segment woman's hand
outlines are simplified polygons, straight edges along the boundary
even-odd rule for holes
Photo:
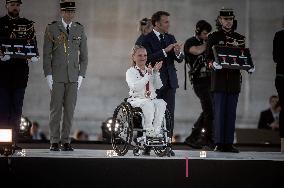
[[[150,75],[152,75],[153,71],[152,65],[150,63],[147,68],[147,73]]]
[[[153,69],[155,71],[159,71],[162,66],[163,62],[164,61],[159,61],[161,62],[156,63]]]

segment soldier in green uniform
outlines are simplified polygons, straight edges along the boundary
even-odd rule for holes
[[[5,52],[0,50],[0,117],[0,127],[6,126],[6,128],[12,128],[13,132],[13,142],[16,143],[19,139],[19,135],[18,135],[21,116],[22,116],[22,109],[25,92],[27,86],[29,75],[29,62],[38,62],[38,57],[33,57],[28,59],[23,56],[22,58],[16,57],[11,56]],[[8,40],[19,39],[25,41],[32,40],[36,41],[34,26],[34,22],[25,18],[20,17],[20,7],[23,1],[19,0],[6,0],[6,4],[7,14],[3,17],[0,18],[0,38],[4,40]],[[19,149],[16,146],[15,149]]]
[[[86,72],[88,60],[87,39],[84,31],[84,27],[78,22],[72,22],[75,14],[75,1],[61,1],[60,4],[62,19],[51,23],[47,26],[44,39],[43,54],[43,64],[44,74],[47,80],[51,92],[50,111],[50,120],[49,124],[50,130],[50,144],[51,142],[50,151],[59,151],[59,143],[61,143],[61,150],[66,151],[74,151],[70,143],[70,131],[72,126],[73,118],[77,97],[77,92],[79,89]],[[63,118],[62,127],[60,127],[62,111],[63,109]]]

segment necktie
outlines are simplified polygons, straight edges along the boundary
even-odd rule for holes
[[[165,39],[165,35],[163,34],[161,34],[159,35],[162,48],[165,49],[166,47]]]
[[[66,29],[68,36],[69,34],[69,25],[67,25]]]

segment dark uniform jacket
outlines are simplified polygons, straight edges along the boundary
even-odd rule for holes
[[[234,69],[226,69],[224,68],[220,70],[216,70],[212,71],[211,78],[211,90],[215,92],[219,92],[238,93],[240,92],[241,84],[241,75],[240,70]],[[212,47],[215,45],[227,46],[238,47],[245,47],[245,37],[236,32],[233,31],[229,32],[225,32],[225,31],[221,29],[210,34],[208,37],[207,56],[208,62],[212,62],[214,61],[214,57]]]
[[[12,58],[8,61],[3,62],[0,59],[0,87],[5,88],[25,88],[27,85],[29,73],[29,69],[28,64],[26,59],[15,59]],[[11,17],[7,15],[5,16],[0,18],[0,38],[17,38],[32,39],[35,37],[34,34],[34,22],[27,19],[18,17],[19,18],[11,18]]]

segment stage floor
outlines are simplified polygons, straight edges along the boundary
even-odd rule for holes
[[[195,151],[179,150],[174,150],[176,155],[169,157],[160,157],[156,156],[154,152],[152,151],[150,156],[144,156],[142,155],[138,156],[134,156],[132,150],[129,150],[125,156],[116,156],[113,150],[80,149],[76,149],[72,152],[68,151],[51,151],[48,149],[24,149],[20,151],[16,151],[12,157],[30,157],[35,158],[33,157],[46,158],[121,158],[144,159],[158,159],[156,160],[168,159],[172,160],[183,159],[183,160],[187,158],[188,160],[192,159],[209,160],[261,160],[280,161],[284,161],[284,153],[276,152],[252,152],[228,153],[222,152],[206,151],[206,157],[201,157],[200,155],[202,150]]]
[[[0,172],[1,182],[12,183],[16,186],[41,187],[121,187],[139,187],[143,188],[147,187],[176,188],[187,187],[219,187],[272,187],[282,182],[284,178],[284,154],[279,152],[266,152],[242,151],[239,153],[225,153],[210,151],[206,151],[206,157],[200,157],[200,150],[186,150],[178,149],[174,150],[177,156],[171,157],[157,157],[152,150],[151,156],[134,156],[131,149],[125,156],[113,156],[113,150],[108,146],[104,149],[76,149],[72,152],[64,151],[49,151],[48,147],[39,149],[25,149],[18,151],[10,158],[0,156]]]

